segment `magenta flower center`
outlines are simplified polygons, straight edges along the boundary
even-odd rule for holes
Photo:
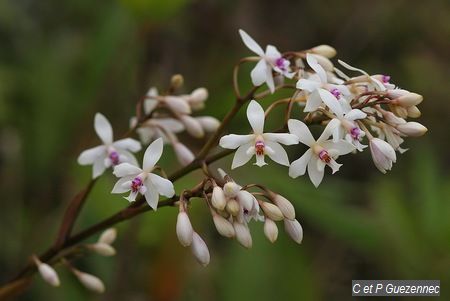
[[[113,151],[111,151],[108,156],[111,161],[114,166],[119,164],[120,163],[120,159],[119,159],[120,157],[118,153],[119,152]]]
[[[385,83],[389,83],[389,82],[391,78],[389,75],[383,75],[382,78],[382,82]]]
[[[359,140],[361,132],[361,130],[357,127],[353,127],[350,132],[351,137],[355,140]]]
[[[281,57],[277,59],[275,63],[276,67],[278,67],[280,70],[285,71],[286,71],[286,64],[287,60],[282,57]]]
[[[255,151],[256,155],[264,155],[264,153],[265,143],[262,141],[258,140],[257,142],[256,140],[255,147]]]
[[[333,96],[337,99],[339,99],[341,96],[341,92],[336,88],[335,88],[330,91]]]
[[[132,192],[138,192],[143,185],[143,182],[141,178],[137,177],[133,179],[131,183],[131,188]]]
[[[331,159],[331,157],[330,157],[328,152],[326,152],[328,151],[324,149],[320,151],[319,155],[318,155],[321,160],[326,163],[330,163]]]

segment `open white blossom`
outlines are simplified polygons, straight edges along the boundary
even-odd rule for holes
[[[266,154],[274,161],[282,165],[289,166],[289,160],[286,152],[280,144],[288,145],[297,144],[299,139],[294,135],[286,133],[263,133],[265,114],[264,116],[264,111],[260,104],[254,100],[252,100],[247,109],[247,117],[254,133],[247,135],[238,135],[232,134],[224,136],[220,139],[220,146],[229,149],[237,149],[232,164],[232,169],[243,165],[249,161],[256,154],[256,165],[260,167],[266,165],[264,158]]]
[[[138,193],[144,195],[149,206],[156,210],[159,197],[161,195],[168,197],[172,197],[175,193],[172,182],[156,174],[152,173],[156,163],[162,155],[163,147],[163,141],[160,137],[151,144],[150,144],[145,152],[143,162],[143,169],[128,163],[124,163],[117,165],[114,169],[114,175],[120,178],[115,185],[111,193],[124,193],[130,191],[130,195],[124,198],[131,202],[135,201],[135,199]]]
[[[251,77],[252,81],[255,86],[259,86],[266,82],[272,94],[275,90],[275,85],[272,70],[279,74],[284,76],[288,78],[292,78],[295,74],[291,72],[289,60],[285,59],[277,49],[277,48],[272,45],[267,45],[265,53],[259,44],[254,41],[246,32],[241,29],[240,28],[239,32],[242,39],[245,45],[252,51],[257,54],[260,58],[257,64],[251,72]]]
[[[339,121],[336,119],[331,120],[326,127],[320,137],[316,141],[313,137],[308,127],[302,121],[290,119],[288,122],[289,131],[299,137],[300,142],[310,147],[302,156],[291,164],[289,171],[289,175],[294,178],[305,174],[307,168],[312,183],[317,187],[318,187],[323,178],[325,165],[328,165],[332,170],[333,174],[338,171],[342,164],[338,164],[335,160],[338,156],[347,154],[353,151],[355,148],[352,144],[346,141],[342,140],[335,142],[332,140],[327,140],[332,134],[336,127],[339,126]]]
[[[95,115],[94,126],[96,132],[103,144],[99,146],[83,151],[78,158],[78,163],[81,165],[93,165],[93,178],[96,178],[102,174],[105,170],[107,168],[126,162],[137,165],[137,163],[135,158],[131,152],[136,152],[140,150],[141,146],[140,142],[131,138],[120,139],[120,140],[113,142],[113,131],[110,123],[102,114],[98,113]]]

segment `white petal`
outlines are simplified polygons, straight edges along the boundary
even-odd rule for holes
[[[93,168],[93,177],[94,179],[101,175],[105,171],[106,167],[104,161],[104,157],[102,156],[100,157],[99,157],[94,161]]]
[[[130,181],[135,177],[131,176],[127,176],[122,178],[121,178],[117,181],[112,190],[111,193],[116,193],[114,194],[123,193],[128,191],[132,188],[131,187],[127,187],[124,185],[126,182]]]
[[[113,133],[111,125],[104,115],[100,113],[96,113],[94,123],[94,127],[97,134],[104,144],[108,144],[112,143],[113,139]]]
[[[281,133],[265,133],[261,136],[263,136],[264,140],[276,142],[286,145],[291,145],[298,144],[299,140],[297,136],[293,134]]]
[[[327,81],[327,77],[326,72],[323,67],[319,64],[317,60],[313,54],[307,53],[307,55],[306,59],[309,66],[317,73],[320,78],[322,83],[326,83]]]
[[[140,168],[129,163],[122,163],[114,167],[114,171],[113,173],[115,176],[120,178],[126,176],[137,175],[143,171]]]
[[[174,187],[172,182],[158,175],[150,173],[148,177],[159,194],[168,197],[173,197],[175,193]]]
[[[289,170],[289,176],[293,178],[297,178],[297,177],[305,174],[307,165],[308,163],[311,159],[312,154],[312,150],[308,149],[300,158],[291,163]]]
[[[152,183],[149,179],[147,179],[144,184],[146,187],[147,188],[144,194],[146,201],[151,208],[156,211],[159,198],[158,192]]]
[[[358,109],[353,109],[345,115],[345,118],[352,121],[359,119],[363,119],[367,117],[367,114],[362,111]]]
[[[269,58],[275,60],[282,57],[281,53],[279,52],[275,46],[271,45],[267,45],[265,55]]]
[[[251,100],[251,101],[248,106],[247,111],[247,117],[252,128],[254,133],[257,134],[262,134],[263,132],[265,115],[262,106],[257,102],[255,100]]]
[[[286,152],[282,146],[279,143],[270,141],[266,141],[266,147],[271,149],[271,151],[266,153],[271,159],[277,163],[285,166],[289,166],[289,161],[288,156]]]
[[[266,70],[266,82],[268,86],[271,93],[274,93],[275,89],[275,85],[274,80],[272,73],[272,69],[267,67]]]
[[[78,159],[78,163],[81,165],[88,165],[93,164],[96,159],[100,156],[104,155],[106,147],[103,145],[101,145],[96,147],[88,149],[84,151],[79,155]]]
[[[162,138],[159,138],[150,144],[145,152],[143,162],[143,170],[149,171],[154,167],[156,163],[160,158],[162,154],[163,150],[163,142]]]
[[[312,158],[308,163],[308,174],[312,183],[313,183],[316,188],[318,187],[322,180],[324,175],[324,170],[319,171],[317,164],[317,158]]]
[[[251,158],[254,154],[254,152],[250,152],[248,151],[253,145],[253,143],[248,143],[239,147],[236,152],[234,156],[231,169],[234,169],[243,165],[247,163]]]
[[[318,92],[322,100],[330,109],[334,114],[340,118],[342,118],[343,114],[342,108],[337,98],[333,96],[333,94],[327,90],[323,89],[319,89]]]
[[[321,135],[318,139],[317,142],[319,143],[323,142],[329,138],[332,134],[334,131],[336,127],[340,126],[340,122],[338,119],[334,118],[328,123]]]
[[[176,133],[180,132],[184,130],[184,125],[180,122],[177,120],[173,118],[161,118],[159,119],[154,119],[153,121],[162,127],[166,130],[171,132]]]
[[[308,127],[301,121],[293,119],[289,119],[288,124],[289,132],[297,136],[298,137],[300,142],[308,146],[311,146],[315,141]]]
[[[140,142],[134,139],[130,138],[126,138],[117,141],[113,143],[113,146],[119,148],[131,151],[132,152],[136,152],[140,150],[141,150],[141,146]]]
[[[263,84],[266,80],[267,69],[267,64],[265,60],[263,59],[261,59],[252,70],[250,75],[251,75],[252,82],[254,86],[259,86]]]
[[[145,99],[143,106],[145,115],[148,115],[155,109],[159,102],[157,100],[153,99]]]
[[[307,96],[307,99],[306,104],[304,110],[304,112],[311,112],[317,110],[322,103],[322,100],[320,96],[319,95],[318,90],[315,90]]]
[[[308,79],[301,78],[297,83],[296,86],[297,89],[307,90],[305,91],[311,92],[322,86],[322,83]]]
[[[349,70],[356,71],[361,73],[365,75],[369,75],[364,70],[356,68],[340,60],[337,61],[344,67]]]
[[[264,156],[265,155],[256,155],[256,163],[253,163],[256,165],[260,167],[265,166],[263,165],[267,165],[267,164],[264,159],[265,159]]]
[[[135,166],[138,166],[138,163],[136,159],[133,154],[128,151],[124,150],[118,150],[118,152],[120,156],[120,163],[129,163]]]
[[[247,33],[241,29],[239,29],[239,33],[245,45],[251,50],[260,56],[262,56],[264,55],[264,51],[263,50]]]
[[[242,145],[246,144],[255,139],[255,135],[252,134],[248,135],[241,135],[232,134],[224,136],[220,139],[219,145],[223,148],[231,149],[235,149]]]

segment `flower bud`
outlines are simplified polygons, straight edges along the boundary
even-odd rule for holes
[[[204,266],[208,265],[210,261],[210,256],[209,251],[206,244],[200,236],[195,232],[193,232],[193,238],[191,248],[192,252],[196,258],[198,262]]]
[[[311,49],[312,52],[319,55],[323,56],[327,58],[332,58],[332,57],[336,56],[336,49],[328,45],[320,45]]]
[[[390,99],[395,99],[406,95],[410,93],[409,91],[402,89],[389,89],[391,90],[387,90],[387,97],[392,98]]]
[[[228,182],[223,186],[223,190],[226,197],[230,198],[234,198],[240,190],[241,187],[234,182],[230,181],[232,182]]]
[[[407,108],[401,106],[395,105],[391,106],[390,107],[391,111],[396,115],[401,118],[407,118],[408,113]]]
[[[201,117],[197,117],[195,118],[201,125],[203,129],[207,132],[212,132],[216,131],[219,126],[220,126],[220,122],[216,118],[208,116],[203,116]]]
[[[193,102],[204,102],[208,97],[208,91],[206,88],[200,87],[191,92],[190,97],[190,101]]]
[[[219,233],[220,234],[225,237],[231,238],[235,236],[235,232],[232,224],[227,220],[221,216],[217,214],[213,214],[213,220],[216,228]]]
[[[181,165],[186,166],[192,162],[195,158],[194,154],[183,144],[181,142],[177,142],[173,144],[174,150],[178,160],[179,161]]]
[[[242,190],[237,193],[237,199],[244,209],[248,210],[249,211],[253,208],[255,197],[249,192],[245,190]]]
[[[286,219],[293,220],[295,219],[295,211],[294,207],[291,202],[282,196],[278,194],[274,194],[273,199],[273,201],[278,207]]]
[[[54,269],[49,265],[45,263],[42,263],[36,256],[32,256],[34,261],[37,266],[39,272],[44,281],[55,287],[57,287],[60,285],[60,281],[58,275]]]
[[[98,243],[87,245],[87,248],[95,252],[100,255],[105,256],[114,256],[116,253],[115,249],[110,245],[105,243],[98,242]]]
[[[300,224],[297,220],[289,220],[285,219],[284,222],[285,230],[292,239],[299,244],[302,242],[303,236],[303,230]]]
[[[188,133],[192,136],[196,138],[200,138],[204,137],[204,131],[199,121],[192,117],[188,115],[181,115],[180,117],[180,121],[184,124]]]
[[[273,204],[266,202],[260,202],[259,204],[262,209],[267,217],[270,219],[274,221],[280,221],[284,219],[284,216],[279,207]]]
[[[247,224],[241,223],[235,221],[233,224],[237,241],[243,246],[246,248],[251,248],[252,246],[252,238],[249,230]]]
[[[406,123],[397,125],[396,128],[402,133],[408,136],[414,137],[418,137],[423,135],[427,132],[427,128],[421,124],[417,122],[408,122]]]
[[[112,244],[115,240],[117,236],[117,232],[115,228],[109,228],[103,232],[98,240],[99,243]]]
[[[73,272],[78,279],[81,283],[84,286],[88,289],[94,292],[98,293],[102,293],[105,291],[105,287],[102,281],[97,277],[93,275],[83,272],[80,271],[76,269],[73,269]]]
[[[180,74],[176,74],[171,77],[171,87],[174,89],[178,89],[183,86],[184,82],[184,77]]]
[[[401,96],[398,98],[393,100],[393,104],[397,104],[403,107],[407,107],[414,106],[420,104],[423,100],[423,96],[416,93],[408,93],[408,94]]]
[[[264,233],[268,240],[273,243],[277,240],[278,234],[278,229],[276,223],[272,220],[268,218],[266,218],[264,224]]]
[[[165,97],[164,98],[165,102],[170,109],[175,113],[180,114],[191,114],[191,109],[187,101],[180,97],[176,96],[167,96]]]
[[[224,209],[226,205],[227,204],[225,195],[221,187],[217,186],[216,185],[213,189],[211,200],[213,207],[219,210],[224,210]]]
[[[190,246],[193,240],[193,234],[194,232],[188,216],[186,212],[182,211],[180,211],[177,218],[176,229],[177,236],[179,241],[181,245],[185,247]]]
[[[407,113],[408,117],[415,118],[417,118],[421,116],[421,112],[418,108],[417,106],[412,106],[407,108]]]
[[[237,216],[239,214],[240,208],[239,203],[234,199],[229,199],[226,205],[226,209],[228,213],[229,213],[233,216]]]
[[[334,70],[334,66],[332,62],[327,58],[321,55],[319,55],[313,54],[314,58],[316,58],[318,63],[327,71],[333,72]]]
[[[386,171],[392,169],[392,164],[396,162],[396,156],[394,148],[388,143],[378,138],[371,138],[369,144],[373,160],[375,165],[382,173],[386,173]]]

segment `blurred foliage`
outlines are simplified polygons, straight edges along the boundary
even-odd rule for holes
[[[277,1],[231,1],[143,0],[99,1],[73,0],[17,1],[0,1],[0,187],[2,194],[0,221],[0,281],[8,280],[33,252],[39,253],[49,245],[56,234],[59,219],[68,201],[90,178],[90,168],[76,166],[76,158],[82,150],[98,143],[92,128],[93,114],[100,110],[113,122],[116,138],[126,131],[135,103],[151,84],[164,88],[173,73],[185,74],[186,92],[204,84],[211,93],[206,113],[222,118],[232,103],[231,74],[233,64],[248,52],[239,39],[236,29],[245,28],[260,44],[273,43],[282,50],[308,48],[325,42],[336,47],[340,58],[372,72],[390,74],[397,85],[424,95],[421,121],[430,129],[425,138],[406,142],[411,150],[400,156],[392,172],[383,176],[375,169],[368,153],[342,158],[344,165],[337,176],[327,175],[319,189],[315,189],[306,177],[294,180],[288,178],[286,169],[275,165],[257,170],[249,165],[232,174],[242,184],[260,182],[293,201],[304,229],[305,241],[300,247],[288,239],[280,227],[279,241],[272,245],[264,239],[261,224],[253,225],[254,248],[246,251],[236,243],[219,237],[200,202],[193,201],[193,223],[210,248],[212,260],[208,268],[199,267],[188,250],[179,246],[175,234],[176,209],[160,209],[157,214],[149,213],[119,226],[118,255],[113,259],[90,256],[77,261],[77,266],[102,278],[107,284],[107,294],[99,297],[84,290],[70,274],[61,267],[62,287],[52,290],[38,277],[22,300],[250,300],[344,300],[349,299],[351,279],[441,279],[442,287],[450,287],[450,185],[448,147],[449,111],[450,4],[446,1]],[[120,196],[109,194],[114,178],[105,175],[96,186],[80,218],[77,229],[83,228],[128,205]],[[249,126],[242,111],[230,130],[242,133]],[[176,183],[177,190],[192,186],[200,177],[199,172]],[[178,168],[168,148],[162,164],[169,172]],[[248,72],[251,67],[245,67],[241,76],[243,89],[249,87]],[[290,158],[298,157],[303,150],[300,146],[290,149]],[[281,121],[282,110],[278,110],[279,118],[268,123],[275,129]],[[213,166],[231,166],[230,157]],[[195,150],[201,142],[185,140]]]

